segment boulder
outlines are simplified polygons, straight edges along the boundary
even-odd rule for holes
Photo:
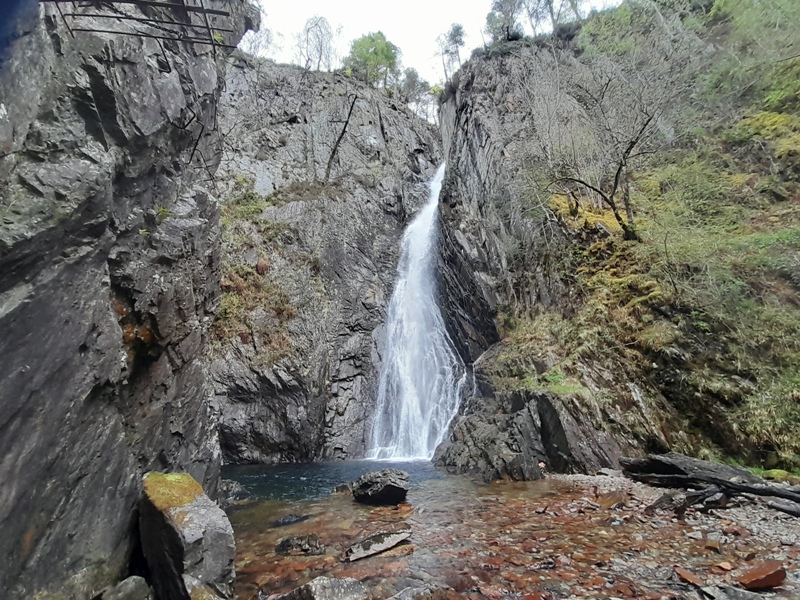
[[[319,540],[316,535],[311,535],[290,537],[280,541],[275,550],[280,554],[291,555],[321,555],[325,553],[325,546]]]
[[[152,472],[144,476],[144,493],[140,503],[140,528],[143,552],[150,572],[156,600],[189,600],[200,595],[205,598],[231,600],[233,595],[235,546],[232,527],[224,511],[207,496],[200,485],[188,474],[180,473],[168,474]]]
[[[247,491],[241,483],[231,480],[221,479],[218,486],[218,503],[220,507],[225,508],[246,502],[252,495]]]
[[[353,496],[356,501],[363,504],[380,505],[396,505],[404,502],[409,488],[409,476],[406,472],[394,469],[386,469],[382,471],[367,473],[354,482],[352,489]]]
[[[100,596],[101,600],[153,600],[153,592],[143,577],[133,576],[127,578],[116,585],[105,589]]]
[[[373,534],[349,548],[345,553],[345,559],[350,562],[369,557],[387,550],[395,546],[408,539],[411,535],[411,531],[407,529],[395,531],[384,531]]]
[[[306,584],[295,589],[288,593],[278,597],[277,600],[366,600],[369,596],[366,587],[356,579],[348,578],[338,578],[319,577]]]

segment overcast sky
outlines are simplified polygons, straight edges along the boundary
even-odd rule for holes
[[[281,46],[269,54],[280,62],[293,62],[295,58],[295,34],[301,31],[307,19],[316,15],[326,17],[335,31],[341,27],[338,48],[342,56],[348,54],[351,40],[370,32],[383,31],[389,40],[401,49],[403,67],[415,67],[425,79],[433,83],[443,79],[440,60],[436,59],[436,38],[454,23],[462,23],[467,34],[466,45],[466,57],[473,48],[483,45],[481,34],[492,0],[395,0],[391,2],[376,0],[260,0],[266,14],[266,26],[276,34],[276,45]],[[593,0],[594,6],[616,3],[612,0]]]

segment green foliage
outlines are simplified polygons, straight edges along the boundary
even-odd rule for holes
[[[764,102],[765,109],[772,111],[800,111],[800,56],[787,61],[783,61],[774,66],[768,78]]]
[[[628,54],[635,50],[642,28],[634,25],[649,20],[649,14],[642,9],[640,5],[627,1],[617,8],[603,11],[597,14],[582,27],[577,42],[578,48],[589,56],[607,55],[618,56]]]
[[[373,85],[382,82],[385,88],[391,72],[396,69],[400,53],[399,48],[387,40],[381,31],[365,35],[352,42],[350,54],[345,59],[344,63],[346,68],[350,69],[355,76]]]

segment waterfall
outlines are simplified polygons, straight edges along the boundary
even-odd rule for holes
[[[404,233],[396,282],[388,311],[386,344],[380,376],[377,402],[368,457],[379,459],[430,459],[439,443],[443,440],[450,422],[457,412],[465,376],[465,368],[447,332],[437,300],[437,274],[438,200],[446,165],[442,165],[431,182],[428,202],[415,217]]]

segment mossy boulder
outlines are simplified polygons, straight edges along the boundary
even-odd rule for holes
[[[142,545],[157,600],[228,600],[233,598],[235,547],[232,528],[226,514],[204,492],[201,486],[191,475],[184,473],[163,473],[151,472],[144,476],[142,497],[140,501],[140,526]]]

